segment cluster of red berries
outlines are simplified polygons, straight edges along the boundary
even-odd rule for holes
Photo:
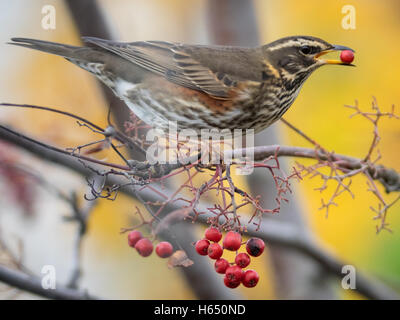
[[[251,238],[246,243],[246,249],[247,253],[237,253],[234,263],[230,263],[225,259],[221,258],[223,254],[223,250],[236,251],[243,245],[240,233],[232,231],[227,232],[223,240],[222,246],[218,243],[222,238],[222,234],[216,227],[210,227],[205,232],[205,238],[196,242],[195,247],[198,254],[206,256],[207,255],[212,259],[216,260],[214,266],[217,273],[225,274],[224,281],[225,285],[230,288],[237,288],[241,283],[246,287],[250,288],[256,286],[259,280],[259,276],[257,272],[253,270],[242,270],[250,265],[250,256],[257,257],[263,253],[265,246],[264,241],[258,238]]]
[[[140,231],[135,230],[128,233],[128,242],[129,246],[135,248],[140,255],[144,257],[150,256],[153,251],[153,243],[148,238],[144,237]],[[173,252],[173,247],[171,243],[165,241],[158,243],[155,249],[157,255],[162,258],[167,258],[171,256]]]

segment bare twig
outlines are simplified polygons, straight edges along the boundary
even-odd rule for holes
[[[78,282],[82,273],[81,267],[81,263],[82,243],[87,230],[87,222],[91,213],[95,207],[98,201],[85,201],[84,205],[82,206],[79,205],[78,200],[76,193],[72,193],[71,200],[69,203],[73,211],[73,215],[65,218],[69,221],[75,221],[78,223],[78,227],[74,244],[74,252],[72,262],[72,267],[71,274],[67,283],[67,287],[76,289],[78,286]]]

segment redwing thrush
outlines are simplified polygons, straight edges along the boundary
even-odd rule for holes
[[[205,128],[232,129],[253,129],[258,132],[280,119],[296,98],[303,83],[314,70],[325,64],[335,64],[350,65],[336,60],[326,60],[319,58],[324,54],[336,50],[353,50],[347,47],[330,44],[318,38],[307,36],[293,36],[280,39],[269,44],[255,48],[189,45],[159,41],[144,41],[128,43],[117,42],[88,37],[82,38],[87,46],[79,47],[38,40],[22,38],[13,38],[11,44],[43,51],[62,56],[73,63],[95,75],[109,87],[122,99],[135,114],[145,122],[155,127],[167,128],[169,121],[177,122],[179,128],[201,129]]]

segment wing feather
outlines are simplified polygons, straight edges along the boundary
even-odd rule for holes
[[[144,41],[129,43],[123,43],[89,37],[83,37],[85,42],[102,48],[138,65],[149,71],[162,76],[172,82],[183,86],[189,88],[204,92],[218,99],[229,99],[229,94],[231,89],[236,87],[238,78],[233,71],[231,75],[225,70],[220,70],[216,67],[211,67],[201,61],[192,54],[193,46],[188,46],[177,43],[158,41]]]

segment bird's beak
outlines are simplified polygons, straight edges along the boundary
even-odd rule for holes
[[[342,62],[341,60],[325,59],[320,59],[320,57],[328,53],[336,51],[351,50],[349,51],[355,52],[354,50],[348,47],[339,45],[333,45],[332,47],[320,52],[314,56],[314,60],[315,59],[323,63],[324,64],[334,64],[350,66],[355,66],[354,64]]]

